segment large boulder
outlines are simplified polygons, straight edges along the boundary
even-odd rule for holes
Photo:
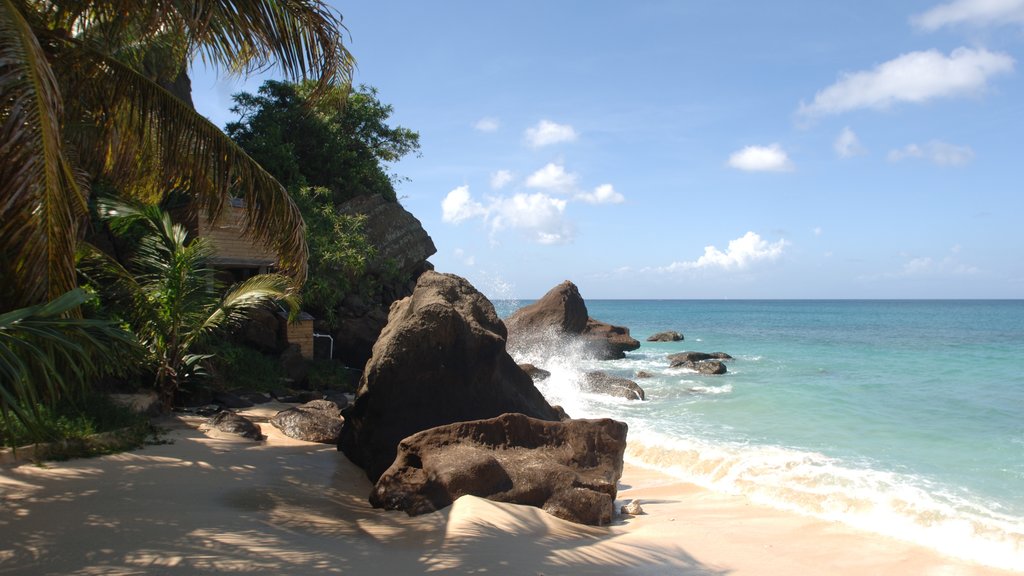
[[[584,374],[582,381],[582,389],[587,392],[595,393],[624,398],[630,400],[645,400],[645,391],[634,381],[624,378],[609,375],[599,371],[592,371]]]
[[[602,360],[623,358],[626,351],[636,350],[641,344],[629,336],[628,328],[615,326],[590,318],[586,305],[576,286],[571,281],[565,281],[549,291],[539,300],[514,312],[506,321],[509,335],[509,348],[516,350],[537,346],[556,346],[566,338],[578,338],[584,342],[587,350],[595,357]]]
[[[388,319],[387,311],[392,303],[411,294],[417,279],[424,271],[433,269],[427,259],[436,252],[436,247],[418,219],[397,202],[389,201],[378,194],[353,198],[338,207],[340,213],[364,217],[363,230],[368,243],[375,249],[375,257],[367,265],[365,277],[379,288],[375,292],[376,298],[369,301],[354,295],[345,299],[336,313],[339,327],[332,334],[335,340],[335,356],[349,366],[361,369],[371,356],[372,348]]]
[[[289,437],[309,442],[326,443],[336,443],[340,436],[343,425],[341,414],[341,408],[334,402],[325,399],[321,399],[281,411],[270,419],[270,424],[281,430],[282,433]]]
[[[245,417],[229,411],[221,411],[214,415],[205,422],[200,425],[199,429],[204,432],[211,432],[237,436],[253,440],[259,441],[264,438],[260,426]]]
[[[455,422],[491,418],[509,412],[519,412],[539,419],[557,421],[563,415],[546,401],[531,380],[506,351],[506,330],[490,302],[467,281],[457,276],[429,271],[421,275],[412,295],[392,304],[388,323],[373,348],[373,354],[363,373],[354,403],[343,412],[345,422],[338,447],[356,464],[362,467],[374,483],[394,460],[399,441],[420,431]]]
[[[675,331],[663,331],[649,336],[646,340],[649,342],[675,342],[684,340],[684,336],[680,333]]]
[[[521,414],[505,414],[496,418],[452,424],[424,431],[402,441],[395,462],[376,482],[370,501],[374,507],[403,510],[413,516],[445,508],[462,495],[473,495],[497,501],[536,506],[562,519],[592,525],[605,525],[611,521],[618,480],[621,476],[628,425],[611,419],[552,422],[530,418]]]

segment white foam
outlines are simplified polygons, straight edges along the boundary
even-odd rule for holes
[[[729,394],[733,392],[733,388],[731,384],[727,384],[720,386],[707,386],[699,385],[691,386],[687,389],[692,393],[713,395],[724,394]]]
[[[757,503],[847,524],[858,528],[926,546],[963,559],[1004,569],[1024,570],[1024,520],[1000,513],[974,500],[944,493],[922,478],[865,468],[855,468],[821,454],[779,447],[736,444],[715,444],[696,439],[672,438],[631,425],[626,457],[631,463],[659,470],[691,483],[717,491],[745,496]]]

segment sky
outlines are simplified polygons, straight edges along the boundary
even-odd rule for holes
[[[1024,298],[1024,0],[874,0],[753,2],[734,0],[518,0],[514,2],[366,0],[331,4],[344,16],[348,46],[357,59],[356,83],[378,87],[380,100],[395,107],[392,122],[421,133],[422,152],[390,167],[406,179],[397,189],[401,203],[421,221],[439,251],[430,259],[438,271],[462,275],[491,298],[536,298],[567,278],[589,299]],[[237,117],[229,112],[232,93],[256,90],[263,78],[224,80],[220,72],[196,66],[192,73],[196,108],[221,127]]]

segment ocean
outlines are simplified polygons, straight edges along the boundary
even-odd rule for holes
[[[573,417],[612,417],[629,423],[627,461],[717,491],[740,495],[758,503],[852,525],[865,530],[921,544],[953,556],[996,567],[1024,570],[1024,301],[586,301],[591,318],[627,327],[643,346],[620,361],[588,361],[572,346],[514,353],[518,362],[530,362],[553,373],[537,385],[552,404],[560,404]],[[646,401],[630,401],[579,392],[580,375],[590,369],[636,380],[646,391]],[[669,368],[668,355],[680,351],[725,352],[733,356],[725,375],[700,375],[690,370]],[[667,329],[683,333],[683,342],[646,343],[647,336]],[[502,318],[529,302],[499,301],[494,304]],[[634,378],[639,370],[653,374],[652,378]]]

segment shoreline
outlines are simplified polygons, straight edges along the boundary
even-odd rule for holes
[[[610,527],[596,528],[563,522],[538,509],[464,497],[445,510],[418,517],[372,509],[366,501],[371,485],[362,472],[333,447],[288,439],[267,423],[260,423],[267,438],[263,443],[207,436],[180,421],[166,436],[172,443],[91,459],[0,467],[0,573],[67,574],[180,574],[230,572],[245,574],[416,573],[627,574],[741,575],[746,574],[878,574],[995,575],[1011,573],[943,556],[933,550],[830,522],[753,504],[738,496],[718,494],[627,462],[616,506],[637,498],[646,514],[618,517]]]

